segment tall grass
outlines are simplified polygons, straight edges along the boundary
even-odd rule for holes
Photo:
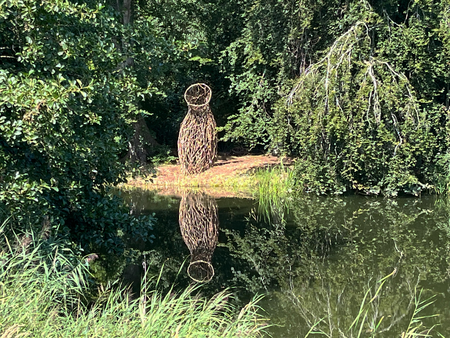
[[[42,243],[38,244],[31,243],[26,247],[14,247],[6,239],[0,249],[0,337],[133,337],[256,337],[261,336],[266,325],[258,313],[258,297],[240,310],[228,302],[230,295],[226,290],[207,300],[199,295],[199,287],[190,287],[179,293],[173,291],[163,295],[154,290],[146,289],[147,283],[143,284],[144,289],[140,297],[133,299],[124,288],[100,287],[96,291],[89,290],[87,280],[88,276],[86,264],[66,257],[73,255],[69,250],[63,252],[55,247],[49,254]]]
[[[281,221],[284,217],[285,212],[288,210],[287,206],[292,199],[292,195],[294,187],[294,178],[292,169],[281,165],[279,166],[258,170],[253,174],[254,180],[257,184],[256,197],[258,200],[258,213],[270,221]]]

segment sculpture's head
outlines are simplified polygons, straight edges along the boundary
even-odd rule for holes
[[[201,108],[209,104],[211,98],[212,92],[209,86],[203,83],[194,84],[187,88],[184,95],[185,100],[190,107],[194,108]]]

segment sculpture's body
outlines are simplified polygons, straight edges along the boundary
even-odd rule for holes
[[[213,165],[217,155],[217,142],[216,123],[209,106],[209,102],[211,98],[211,89],[205,84],[193,84],[185,92],[184,97],[188,105],[188,112],[181,125],[178,141],[178,154],[182,172],[185,174],[196,174],[204,171],[208,169]]]

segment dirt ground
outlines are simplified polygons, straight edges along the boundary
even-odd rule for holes
[[[243,197],[248,197],[248,192],[240,192],[225,184],[226,180],[233,177],[237,177],[247,172],[255,169],[273,166],[281,163],[281,159],[275,156],[263,155],[248,155],[244,156],[220,156],[212,168],[200,174],[186,176],[181,173],[181,169],[179,165],[163,165],[156,168],[156,176],[151,178],[138,178],[130,181],[127,186],[159,191],[157,192],[164,195],[181,195],[183,191],[194,188],[199,190],[203,190],[209,194],[217,198],[238,196]],[[291,159],[282,159],[284,165],[291,165]]]

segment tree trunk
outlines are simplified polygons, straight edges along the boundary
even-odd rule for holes
[[[133,162],[137,162],[141,165],[146,165],[148,156],[152,154],[154,147],[159,145],[156,141],[152,136],[149,129],[146,124],[144,117],[140,115],[135,123],[133,123],[134,133],[132,138],[128,144],[128,152],[125,158],[125,160]]]
[[[128,143],[128,152],[124,159],[133,162],[137,162],[141,165],[146,165],[148,156],[153,152],[152,148],[159,145],[152,136],[142,115],[139,115],[136,122],[133,122],[134,134],[132,138]],[[122,14],[122,21],[124,26],[131,24],[133,15],[132,0],[116,0],[115,6],[116,10]],[[129,49],[129,42],[122,38],[121,47],[123,53],[126,54]],[[134,61],[132,57],[128,57],[122,65],[123,68],[134,66]]]

